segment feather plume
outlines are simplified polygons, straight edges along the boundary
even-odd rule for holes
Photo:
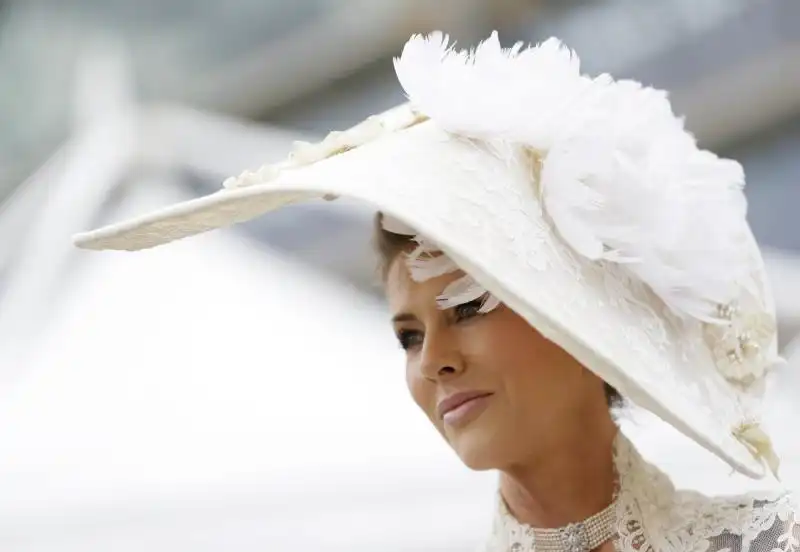
[[[460,270],[457,264],[441,252],[439,248],[434,242],[419,235],[406,224],[385,214],[381,218],[382,228],[387,231],[412,238],[418,245],[408,254],[406,262],[411,278],[419,282],[456,272]],[[483,303],[478,311],[483,314],[490,312],[500,305],[499,300],[482,287],[474,278],[465,274],[448,284],[437,298],[437,305],[440,309],[445,310],[483,297]]]
[[[460,269],[448,256],[430,250],[421,245],[408,255],[406,264],[413,280],[420,282],[454,272]]]
[[[619,263],[644,283],[677,315],[715,322],[716,305],[733,300],[748,268],[741,251],[746,232],[743,170],[739,164],[699,149],[679,118],[674,115],[666,93],[628,80],[615,80],[605,74],[592,79],[580,74],[579,58],[555,38],[536,46],[502,49],[496,32],[472,51],[455,51],[444,34],[434,33],[427,37],[413,36],[395,62],[396,73],[413,107],[449,132],[480,140],[501,141],[537,152],[543,161],[538,183],[542,204],[557,234],[571,248],[586,259]],[[459,288],[457,298],[467,293]]]

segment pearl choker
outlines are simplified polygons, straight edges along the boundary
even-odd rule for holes
[[[508,552],[589,552],[612,538],[615,515],[615,501],[608,506],[600,512],[580,522],[571,523],[563,527],[543,529],[530,527],[526,528],[526,535],[530,544],[527,548],[521,542],[514,542]]]

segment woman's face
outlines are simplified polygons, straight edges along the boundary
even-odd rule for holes
[[[596,413],[599,401],[607,414],[602,381],[587,371],[563,350],[543,337],[518,315],[503,305],[487,314],[478,314],[479,303],[469,303],[447,310],[439,310],[435,300],[447,284],[462,274],[453,273],[422,282],[412,281],[402,255],[398,255],[387,274],[386,291],[398,340],[406,352],[406,380],[413,398],[467,466],[476,469],[508,469],[533,462],[582,427],[585,420]]]

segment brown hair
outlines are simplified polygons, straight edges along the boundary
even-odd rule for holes
[[[374,216],[373,242],[378,255],[378,267],[382,282],[385,282],[388,275],[389,268],[397,255],[414,247],[415,243],[411,237],[386,231],[383,227],[383,213],[379,212]]]
[[[408,250],[416,244],[411,237],[390,232],[383,228],[383,214],[379,211],[374,218],[373,240],[375,248],[378,254],[378,268],[380,272],[382,282],[386,281],[389,269],[396,256],[403,252]],[[617,389],[604,381],[604,389],[607,403],[609,407],[613,409],[624,406],[624,399]]]

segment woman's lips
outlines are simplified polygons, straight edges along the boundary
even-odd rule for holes
[[[475,418],[480,413],[484,410],[492,393],[482,391],[474,391],[470,392],[459,393],[450,396],[440,402],[437,408],[444,423],[451,426],[461,426]]]

